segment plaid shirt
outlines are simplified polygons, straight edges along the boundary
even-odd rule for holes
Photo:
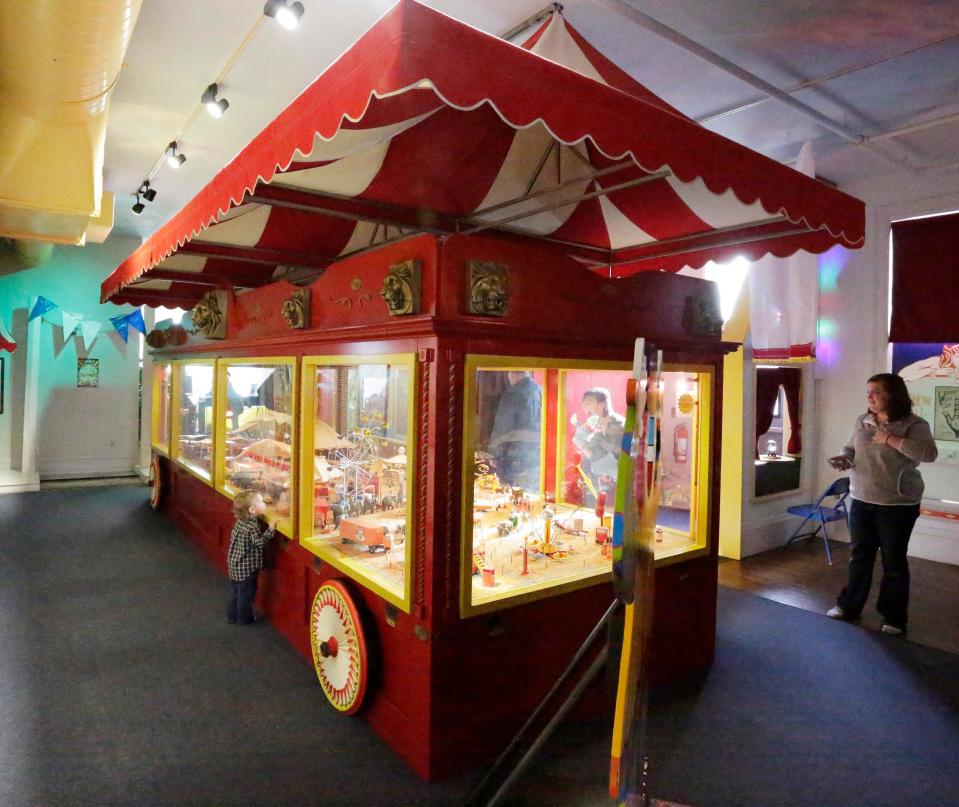
[[[228,568],[229,578],[233,581],[242,581],[263,567],[263,547],[273,536],[274,530],[263,524],[258,518],[246,517],[237,521],[232,531],[228,554]]]

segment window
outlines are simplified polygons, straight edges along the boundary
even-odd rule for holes
[[[301,525],[301,544],[408,612],[410,599],[410,573],[407,559],[411,557],[413,466],[415,455],[414,356],[405,354],[373,357],[311,357],[304,360],[303,421],[303,477]]]
[[[756,405],[755,496],[760,497],[797,489],[801,483],[801,409],[802,371],[800,367],[758,366],[756,378]]]
[[[174,365],[176,369],[175,383],[177,408],[175,441],[176,459],[186,467],[206,480],[211,480],[214,419],[214,360],[180,363]]]
[[[462,604],[464,615],[491,610],[516,602],[591,584],[611,574],[610,543],[625,417],[626,386],[630,375],[623,365],[594,362],[591,368],[564,361],[472,356],[467,358],[467,376],[464,466],[464,552]],[[708,413],[711,376],[701,371],[671,369],[665,373],[661,420],[660,493],[655,540],[657,558],[667,558],[706,547],[706,536],[705,479],[708,473],[702,412]]]
[[[151,444],[158,450],[168,454],[170,449],[170,417],[172,386],[172,365],[168,363],[154,365],[153,372],[153,410]]]
[[[218,389],[221,397],[218,410],[223,412],[223,433],[216,441],[222,452],[218,465],[217,486],[229,496],[247,488],[261,492],[269,514],[276,518],[281,531],[292,535],[291,517],[294,445],[294,360],[267,359],[262,361],[244,360],[228,360],[220,362]]]

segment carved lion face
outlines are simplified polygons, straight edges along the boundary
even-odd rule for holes
[[[223,316],[216,298],[214,294],[207,294],[196,304],[193,310],[193,322],[195,329],[203,332],[208,335],[217,329],[222,321]]]
[[[496,275],[489,275],[478,280],[474,287],[474,298],[483,313],[500,314],[506,310],[507,294],[503,278]]]

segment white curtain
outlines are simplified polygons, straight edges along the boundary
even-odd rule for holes
[[[774,359],[792,357],[813,357],[815,348],[818,312],[818,259],[816,255],[801,251],[787,258],[765,257],[752,265],[749,274],[749,294],[750,324],[755,358]],[[814,161],[811,144],[806,141],[800,152],[795,169],[811,177],[815,175]]]

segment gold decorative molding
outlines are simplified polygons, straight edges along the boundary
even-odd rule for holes
[[[193,333],[202,333],[210,339],[223,339],[226,335],[227,313],[227,291],[218,289],[206,293],[195,305],[192,313]]]
[[[310,323],[310,295],[308,290],[302,289],[293,292],[282,304],[281,314],[291,329],[303,329],[308,327]]]
[[[421,262],[416,260],[409,260],[390,267],[385,277],[379,295],[385,300],[390,316],[401,316],[421,313],[422,280],[421,275]]]
[[[509,297],[508,280],[508,265],[486,261],[473,260],[468,262],[469,282],[468,313],[484,316],[504,316],[507,311]]]

